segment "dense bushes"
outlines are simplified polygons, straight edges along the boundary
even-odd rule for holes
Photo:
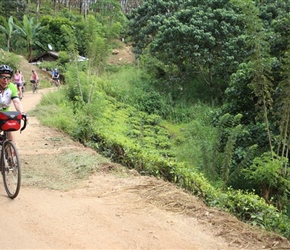
[[[81,101],[75,101],[80,98],[73,98],[73,101],[69,101],[65,95],[71,93],[66,90],[47,94],[42,100],[36,112],[40,120],[45,124],[60,128],[68,133],[73,137],[94,148],[112,160],[120,163],[130,168],[134,168],[144,175],[153,175],[175,183],[179,186],[202,198],[207,205],[217,207],[224,211],[230,212],[245,222],[260,226],[265,229],[277,232],[290,239],[290,221],[288,217],[277,211],[275,207],[269,205],[261,198],[254,194],[230,189],[224,191],[211,185],[206,178],[193,167],[184,162],[177,161],[174,148],[176,144],[181,144],[184,139],[181,135],[172,133],[173,129],[166,127],[166,123],[158,116],[154,115],[149,115],[123,103],[121,103],[101,92],[97,92],[95,101],[88,103]]]

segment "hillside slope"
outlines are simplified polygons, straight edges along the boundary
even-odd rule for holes
[[[42,248],[53,249],[196,249],[203,250],[222,249],[226,250],[241,249],[255,250],[266,249],[286,249],[290,247],[289,242],[278,235],[270,234],[240,222],[233,216],[215,209],[206,207],[201,200],[186,193],[171,184],[155,178],[142,176],[102,157],[97,153],[72,140],[66,135],[52,128],[42,126],[35,117],[31,116],[29,128],[20,134],[17,131],[17,144],[21,157],[23,173],[23,184],[19,195],[13,202],[6,197],[4,188],[0,189],[3,210],[0,214],[0,231],[4,233],[1,243],[2,248],[38,249]],[[56,89],[42,89],[38,94],[26,93],[22,101],[26,111],[32,110],[40,100],[42,94]],[[85,164],[91,166],[92,172],[91,176],[86,176],[82,169]],[[30,70],[31,66],[23,59],[22,66]]]

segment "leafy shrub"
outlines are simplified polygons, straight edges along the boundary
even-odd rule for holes
[[[8,65],[13,68],[14,72],[17,69],[19,69],[20,64],[18,56],[17,57],[14,53],[6,52],[0,49],[0,64],[4,64]]]

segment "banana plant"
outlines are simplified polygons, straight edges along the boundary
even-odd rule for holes
[[[7,50],[10,51],[12,50],[11,44],[11,40],[13,35],[16,31],[14,27],[14,23],[13,18],[11,15],[8,20],[8,22],[5,18],[1,18],[2,20],[3,25],[0,25],[0,29],[1,33],[5,34],[5,36],[7,44]]]
[[[13,25],[17,31],[17,34],[26,41],[27,50],[28,54],[28,59],[31,59],[33,45],[36,45],[42,47],[42,46],[38,40],[36,39],[43,28],[43,27],[40,22],[36,23],[35,24],[34,17],[29,18],[25,15],[24,14],[23,23],[18,25],[15,24]]]

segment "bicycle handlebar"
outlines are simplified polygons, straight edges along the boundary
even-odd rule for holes
[[[26,127],[28,119],[28,115],[24,113],[22,113],[22,119],[24,122],[24,124],[20,130],[20,134]]]

